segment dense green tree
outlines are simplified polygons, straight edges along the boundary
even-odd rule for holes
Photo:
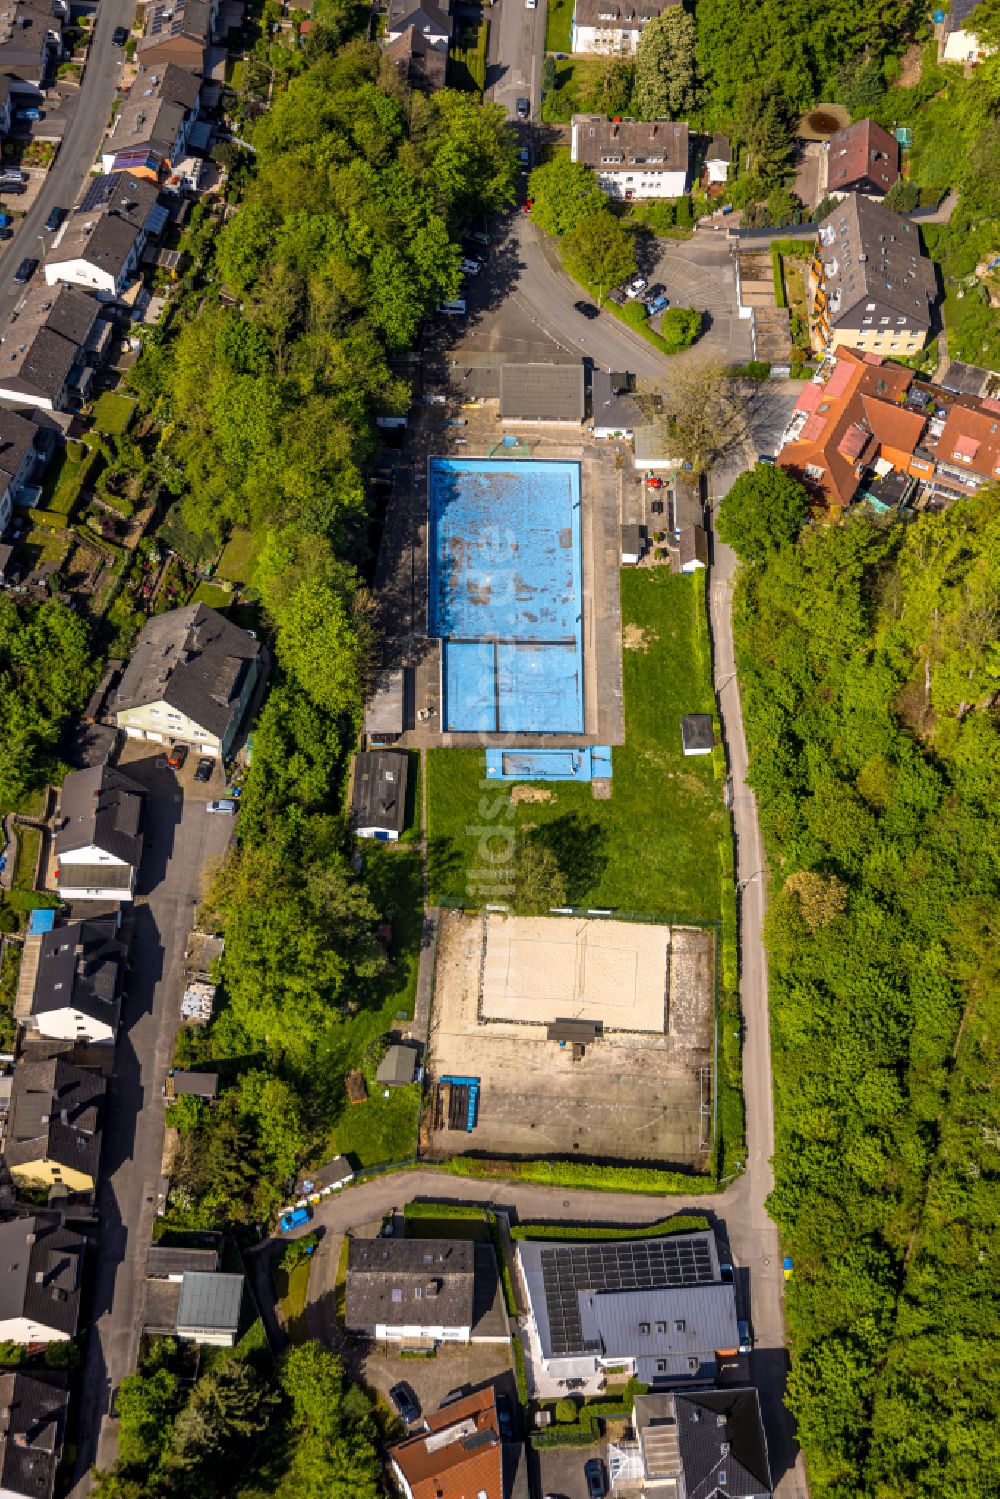
[[[607,207],[606,199],[590,169],[562,155],[532,171],[529,181],[529,191],[534,200],[533,218],[546,233],[561,236],[574,229],[584,220]]]
[[[711,359],[692,356],[670,372],[658,391],[657,421],[663,441],[671,455],[697,473],[704,473],[724,456],[739,449],[748,436],[748,415],[757,396],[751,382],[734,379],[724,365]]]
[[[780,184],[790,165],[792,149],[790,124],[779,83],[771,82],[749,83],[742,92],[737,120],[737,129],[744,148],[744,170],[770,188]]]
[[[636,268],[634,241],[630,232],[605,206],[581,220],[564,236],[562,248],[567,268],[576,279],[595,289],[599,303],[609,290],[635,274]]]
[[[662,314],[659,333],[668,345],[668,352],[678,352],[691,346],[700,334],[702,325],[702,314],[694,308],[670,307]]]
[[[148,1375],[137,1373],[123,1378],[116,1395],[116,1410],[119,1423],[119,1455],[126,1466],[155,1466],[164,1450],[170,1434],[170,1418],[175,1413],[179,1396],[179,1382],[176,1375],[164,1367]]]
[[[733,548],[742,561],[760,561],[772,551],[795,539],[808,512],[809,498],[801,484],[786,471],[774,465],[757,464],[756,468],[741,475],[724,498],[719,508],[717,530],[721,539]]]
[[[633,105],[636,115],[642,120],[685,119],[693,107],[695,98],[695,66],[696,32],[693,16],[679,5],[669,8],[647,23],[641,32],[636,59]]]

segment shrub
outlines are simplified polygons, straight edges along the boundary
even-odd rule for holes
[[[515,1240],[540,1240],[595,1241],[628,1240],[668,1236],[672,1234],[705,1231],[709,1226],[707,1218],[701,1215],[680,1214],[637,1228],[622,1228],[618,1226],[588,1224],[577,1226],[570,1224],[520,1224],[511,1228],[511,1237]]]
[[[554,1410],[554,1418],[557,1423],[564,1424],[577,1422],[578,1408],[577,1402],[569,1397],[563,1397],[557,1401]]]
[[[451,1173],[471,1178],[527,1181],[565,1187],[583,1187],[601,1190],[658,1194],[713,1190],[713,1185],[707,1177],[650,1167],[606,1165],[583,1161],[511,1160],[458,1156],[449,1160],[444,1168]]]

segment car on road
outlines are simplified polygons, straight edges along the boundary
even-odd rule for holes
[[[194,773],[195,782],[204,783],[210,782],[215,764],[214,759],[206,756],[200,759]]]
[[[647,282],[645,278],[637,277],[626,287],[626,296],[631,299],[637,299],[647,286]]]
[[[526,8],[531,9],[537,8],[537,0],[525,0]]]
[[[389,1392],[389,1398],[394,1408],[402,1419],[409,1425],[420,1419],[421,1409],[415,1393],[410,1385],[403,1380],[392,1386]]]
[[[238,804],[235,800],[229,799],[219,799],[210,801],[206,805],[206,810],[209,814],[213,814],[229,816],[235,816],[238,810]]]
[[[185,763],[188,755],[188,747],[183,744],[173,744],[167,754],[167,764],[171,769],[180,770]]]
[[[124,47],[129,39],[129,30],[125,25],[120,25],[114,28],[112,36],[113,45],[120,47]]]
[[[589,320],[593,320],[599,317],[599,309],[592,303],[583,300],[579,300],[574,303],[575,310],[581,315]]]
[[[530,114],[530,100],[525,97],[519,97],[516,102],[516,112],[519,119],[527,119]]]
[[[513,1439],[513,1423],[511,1407],[511,1402],[507,1396],[501,1395],[496,1400],[497,1419],[500,1437],[502,1441],[509,1441]]]
[[[18,266],[15,272],[14,279],[17,284],[23,285],[29,282],[37,269],[39,263],[37,259],[29,257],[25,257]]]
[[[749,1322],[745,1319],[740,1318],[737,1321],[739,1344],[739,1352],[742,1354],[748,1354],[752,1351],[753,1343],[752,1334],[750,1329]]]
[[[603,1499],[607,1492],[607,1484],[605,1466],[601,1459],[595,1458],[587,1461],[584,1466],[584,1471],[589,1499]]]
[[[59,228],[62,222],[66,212],[62,207],[54,206],[50,211],[45,221],[44,228],[46,231],[53,232]]]
[[[307,1207],[300,1207],[282,1214],[279,1219],[279,1226],[282,1233],[289,1233],[309,1222],[312,1216],[311,1209]]]

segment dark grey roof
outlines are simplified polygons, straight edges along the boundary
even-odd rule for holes
[[[682,715],[681,726],[683,748],[687,750],[711,750],[714,746],[714,730],[712,717],[707,714]]]
[[[130,91],[132,96],[141,97],[157,97],[182,106],[188,110],[194,109],[199,103],[202,80],[199,74],[170,62],[162,65],[151,63],[140,64]]]
[[[40,309],[45,312],[44,325],[62,336],[81,346],[85,344],[101,312],[101,306],[93,297],[77,287],[63,284],[56,289],[47,289],[48,294],[41,302]]]
[[[631,393],[631,376],[626,373],[612,373],[596,368],[592,376],[592,406],[594,427],[630,432],[642,419],[642,415]]]
[[[577,27],[586,26],[604,29],[610,26],[627,31],[638,30],[645,22],[658,16],[674,5],[680,4],[682,0],[576,0],[574,20]],[[610,21],[606,20],[607,15],[614,18]]]
[[[825,291],[832,325],[838,325],[851,310],[868,301],[907,316],[910,324],[930,326],[930,310],[937,294],[934,264],[922,254],[918,226],[867,196],[849,193],[819,225],[817,250],[824,266]]]
[[[90,769],[69,773],[64,780],[60,800],[60,811],[64,824],[56,833],[56,853],[61,855],[93,845],[134,867],[138,865],[142,847],[141,838],[143,794],[139,786],[115,767],[103,763]]]
[[[708,563],[708,545],[706,532],[701,525],[692,525],[682,528],[679,539],[679,552],[680,562],[682,567],[696,560],[706,567]]]
[[[713,1233],[705,1232],[663,1238],[585,1243],[550,1244],[523,1240],[517,1250],[544,1356],[568,1357],[586,1352],[580,1301],[583,1294],[654,1290],[664,1288],[711,1286],[719,1281],[719,1264]]]
[[[980,4],[982,0],[951,0],[945,23],[945,34],[949,35],[966,29],[965,24],[972,13]]]
[[[640,166],[644,174],[686,171],[689,163],[690,146],[689,127],[685,122],[616,120],[597,114],[573,115],[572,124],[575,160],[600,172],[629,170]]]
[[[562,1350],[563,1357],[592,1352],[609,1361],[635,1359],[637,1378],[644,1383],[712,1379],[717,1351],[738,1349],[739,1339],[734,1287],[731,1283],[648,1288],[625,1287],[617,1291],[579,1288],[576,1296],[581,1337],[579,1347]]]
[[[765,1436],[756,1388],[701,1392],[674,1396],[679,1451],[684,1473],[686,1499],[715,1499],[716,1494],[731,1499],[743,1499],[771,1493],[772,1483]],[[644,1397],[637,1397],[636,1406]]]
[[[447,64],[447,53],[441,46],[433,44],[430,39],[413,25],[409,25],[385,45],[385,56],[395,63],[410,85],[431,92],[444,87],[446,82]]]
[[[172,4],[160,3],[151,6],[147,14],[146,28],[144,40],[152,42],[182,35],[208,42],[212,35],[211,7],[207,0],[173,0]]]
[[[203,604],[193,604],[150,619],[144,627],[114,698],[113,707],[117,713],[162,700],[214,735],[223,739],[236,713],[247,672],[260,653],[260,643],[215,610]]]
[[[132,866],[126,865],[96,864],[73,862],[64,864],[61,871],[60,888],[64,891],[69,889],[98,891],[102,889],[131,891],[132,881]]]
[[[79,352],[77,345],[46,327],[39,328],[28,344],[16,342],[17,330],[16,326],[8,334],[0,351],[0,387],[16,390],[20,395],[45,400],[53,400],[59,396],[67,383]]]
[[[32,1015],[38,1016],[70,1007],[117,1030],[120,1009],[125,950],[116,935],[114,920],[89,920],[57,927],[42,936],[31,1008]]]
[[[418,1053],[415,1047],[400,1045],[391,1045],[377,1070],[376,1079],[378,1083],[393,1086],[405,1085],[413,1082],[418,1060]]]
[[[62,1448],[69,1392],[54,1384],[21,1372],[0,1374],[0,1489],[4,1494],[22,1496],[26,1499],[51,1499]]]
[[[350,1239],[344,1324],[350,1329],[372,1333],[377,1324],[392,1326],[439,1326],[471,1328],[473,1319],[474,1285],[474,1247],[471,1241],[393,1239]]]
[[[303,1171],[296,1185],[296,1190],[299,1195],[305,1195],[347,1182],[352,1178],[353,1172],[346,1157],[339,1155],[317,1168],[308,1168]]]
[[[732,150],[730,140],[724,135],[717,132],[710,141],[706,157],[708,161],[717,160],[726,163],[732,163]]]
[[[146,1279],[160,1279],[181,1275],[187,1271],[214,1272],[218,1265],[218,1250],[210,1248],[171,1247],[157,1244],[148,1249],[146,1259]]]
[[[175,1096],[188,1095],[209,1099],[217,1098],[219,1081],[217,1073],[174,1070],[171,1076],[171,1087]]]
[[[0,1225],[0,1321],[24,1317],[72,1337],[77,1329],[85,1240],[82,1235],[62,1227],[54,1220],[38,1216],[10,1220]]]
[[[203,1331],[236,1332],[239,1325],[244,1279],[243,1274],[231,1274],[212,1271],[191,1270],[184,1271],[177,1313],[177,1328],[179,1333],[185,1332],[193,1334]]]
[[[704,505],[702,495],[702,483],[699,475],[680,470],[673,478],[673,501],[674,529],[681,532],[689,526],[704,523]]]
[[[15,1070],[12,1085],[10,1120],[4,1158],[11,1169],[46,1158],[50,1162],[78,1171],[96,1179],[101,1148],[101,1110],[106,1084],[97,1072],[73,1066],[60,1056],[43,1061],[24,1063]]]
[[[156,185],[122,170],[91,179],[82,199],[73,212],[56,248],[48,257],[49,264],[56,265],[80,259],[118,277],[158,201],[159,193]]]
[[[621,555],[642,557],[646,542],[646,528],[638,524],[626,524],[621,526]]]
[[[453,23],[450,16],[431,0],[422,0],[421,4],[412,0],[390,0],[388,12],[388,30],[392,32],[404,31],[410,27],[421,33],[431,30],[436,34],[451,35]]]
[[[0,471],[12,476],[17,473],[27,457],[34,452],[39,428],[35,422],[8,408],[0,407]]]
[[[355,759],[354,779],[352,799],[352,819],[358,828],[380,828],[401,833],[405,825],[406,793],[409,761],[407,753],[398,751],[375,750],[358,753]]]
[[[144,225],[159,199],[159,191],[156,185],[124,171],[118,171],[100,175],[90,179],[83,197],[73,213],[86,219],[97,213],[112,211],[138,228]]]
[[[568,363],[504,363],[500,371],[500,416],[506,420],[545,421],[581,424],[585,414],[584,369],[582,362]]]

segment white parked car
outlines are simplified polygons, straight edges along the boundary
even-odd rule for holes
[[[537,8],[537,0],[525,0],[526,8],[533,9]]]
[[[479,262],[471,259],[463,259],[461,262],[461,270],[464,275],[475,276],[479,274],[481,268]]]
[[[637,298],[646,288],[648,283],[645,278],[639,277],[631,282],[626,289],[626,294],[628,298],[633,299]]]

